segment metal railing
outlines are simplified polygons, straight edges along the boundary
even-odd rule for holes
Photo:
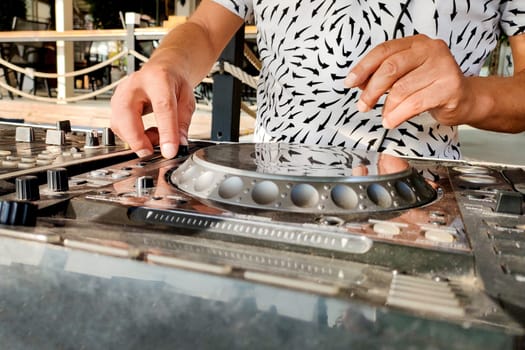
[[[161,40],[170,29],[162,27],[136,28],[132,22],[124,29],[94,30],[70,30],[61,32],[51,31],[18,31],[0,32],[0,41],[5,43],[14,42],[18,43],[29,42],[54,42],[109,41],[123,41],[123,49],[108,59],[86,68],[75,71],[66,72],[61,74],[57,73],[38,72],[33,69],[18,66],[0,57],[0,65],[31,78],[68,78],[85,75],[113,64],[116,61],[126,58],[127,66],[126,70],[127,76],[135,71],[135,58],[145,63],[149,59],[135,50],[136,41],[144,41]],[[0,87],[14,94],[36,101],[52,103],[67,103],[90,99],[113,89],[127,77],[124,77],[92,92],[74,96],[45,97],[29,94],[0,80]],[[243,83],[256,90],[257,84],[257,77],[252,76],[241,69],[227,62],[217,62],[212,68],[209,74],[209,78],[218,73],[227,73],[235,77]],[[245,46],[244,53],[250,63],[259,69],[260,63],[249,47]],[[254,27],[248,27],[245,32],[246,38],[253,39],[255,35]],[[241,108],[249,114],[255,116],[251,108],[242,103]],[[208,78],[203,80],[204,83],[213,83],[212,79]],[[66,58],[73,60],[73,56]],[[57,61],[61,58],[57,55]]]
[[[112,57],[104,61],[89,67],[76,71],[66,72],[62,74],[37,72],[30,68],[26,68],[18,66],[4,59],[0,58],[0,64],[8,68],[31,78],[68,78],[88,74],[97,70],[105,67],[122,58],[127,58],[127,75],[135,71],[135,58],[146,62],[146,57],[135,51],[135,44],[136,40],[158,40],[162,39],[169,29],[161,27],[147,28],[135,28],[133,24],[128,24],[126,29],[94,30],[70,30],[61,32],[53,31],[16,31],[0,32],[0,42],[7,43],[58,42],[99,41],[120,41],[124,43],[124,49]],[[0,86],[10,92],[27,98],[44,102],[68,103],[92,98],[107,91],[112,89],[122,81],[125,77],[121,79],[93,92],[84,94],[80,96],[49,98],[29,94],[6,83],[0,80]],[[62,58],[57,49],[57,62]],[[66,60],[73,60],[73,57],[66,57]]]

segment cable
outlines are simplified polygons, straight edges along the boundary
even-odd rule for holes
[[[400,29],[401,31],[401,21],[407,9],[411,2],[411,0],[407,0],[401,7],[401,11],[396,21],[393,32],[392,33],[392,40],[397,38],[397,34]],[[379,142],[378,146],[376,147],[376,151],[380,152],[383,145],[388,134],[389,130],[385,128]]]

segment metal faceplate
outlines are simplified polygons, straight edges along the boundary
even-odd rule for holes
[[[418,336],[420,347],[444,348],[455,343],[461,348],[511,348],[524,333],[523,306],[523,233],[525,216],[495,210],[516,206],[508,177],[515,188],[524,188],[525,172],[505,173],[501,167],[434,160],[402,159],[382,154],[329,147],[277,144],[192,144],[187,155],[165,160],[160,154],[125,162],[115,161],[104,167],[92,166],[68,179],[68,189],[60,192],[41,184],[36,227],[0,226],[5,276],[3,290],[18,324],[28,324],[23,310],[43,310],[50,315],[68,315],[55,310],[75,310],[75,314],[106,315],[106,310],[116,310],[107,319],[152,325],[151,330],[167,329],[158,323],[159,315],[169,315],[165,321],[184,336],[188,329],[218,329],[218,324],[226,325],[218,338],[247,339],[247,332],[236,327],[240,324],[260,327],[263,339],[282,339],[268,332],[268,323],[227,304],[224,322],[201,323],[221,316],[212,293],[225,291],[231,285],[233,303],[253,295],[249,291],[269,290],[256,303],[264,309],[268,299],[284,317],[274,319],[279,335],[290,316],[284,310],[307,310],[310,304],[301,302],[301,292],[319,301],[324,295],[344,304],[341,312],[328,305],[325,317],[306,316],[305,320],[329,319],[328,335],[333,346],[333,330],[348,321],[355,312],[346,307],[361,304],[377,309],[362,330],[343,333],[364,335],[382,344],[393,344],[392,334],[398,334],[403,343]],[[59,324],[46,315],[28,326],[33,333],[48,324],[52,330],[64,330],[63,324],[70,324],[75,332],[78,326],[73,317],[65,316]],[[169,281],[181,295],[166,295],[166,303],[151,308],[151,318],[147,318],[150,298],[166,292],[163,281]],[[61,277],[70,282],[71,297],[41,298],[42,290],[49,290],[50,281],[61,285],[52,291],[65,290]],[[210,301],[209,314],[192,302],[185,303],[184,291],[199,293],[199,300]],[[113,293],[100,294],[93,284],[109,282],[116,285]],[[285,331],[286,336],[310,334],[301,318],[301,326]],[[121,297],[137,290],[135,283],[146,286],[136,301]],[[28,279],[29,263],[35,261],[39,270]],[[15,194],[6,186],[4,200],[13,201]],[[89,303],[76,295],[89,293],[95,302]],[[418,173],[435,175],[435,186]],[[47,251],[41,255],[29,249],[37,245]],[[171,312],[164,312],[175,300],[181,303]],[[27,304],[28,298],[48,307]],[[110,260],[116,260],[115,271],[110,271]],[[137,312],[135,319],[121,310]],[[81,274],[101,276],[75,279]],[[98,305],[96,312],[81,312]],[[506,198],[511,204],[496,206]],[[207,285],[215,276],[218,284]],[[48,339],[68,338],[57,334]],[[15,323],[9,318],[2,326]],[[256,334],[249,339],[261,342]],[[156,339],[166,339],[163,331]],[[133,328],[130,339],[139,332]],[[286,292],[290,299],[279,299]],[[179,323],[170,317],[181,316]]]

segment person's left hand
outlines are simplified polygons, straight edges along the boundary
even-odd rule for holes
[[[345,80],[346,87],[358,87],[363,90],[357,105],[358,109],[362,112],[370,110],[382,95],[388,92],[383,109],[383,127],[388,128],[393,128],[421,113],[427,111],[439,122],[446,125],[455,125],[466,122],[469,98],[469,91],[468,80],[463,74],[445,42],[438,39],[432,39],[424,35],[417,35],[385,42],[372,49],[350,72]]]

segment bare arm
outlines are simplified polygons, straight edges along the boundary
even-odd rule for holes
[[[473,119],[469,124],[476,127],[489,130],[507,132],[520,132],[525,130],[525,34],[509,38],[513,54],[514,68],[514,75],[511,77],[489,77],[485,78],[477,77],[469,79],[472,91],[478,97],[473,107]]]
[[[188,21],[169,32],[154,52],[150,61],[154,64],[169,62],[180,65],[181,69],[188,74],[189,81],[192,86],[197,86],[208,73],[210,69],[230,39],[243,23],[241,19],[223,7],[209,0],[204,0]]]
[[[188,129],[195,106],[193,89],[205,76],[231,37],[242,24],[243,20],[221,6],[209,0],[204,0],[188,21],[169,32],[155,51],[150,59],[139,71],[134,73],[119,85],[111,101],[112,112],[111,125],[113,131],[129,144],[131,148],[141,157],[153,152],[153,144],[160,143],[163,156],[171,158],[176,155],[179,144],[186,142]],[[158,129],[144,131],[142,114],[154,111]]]

